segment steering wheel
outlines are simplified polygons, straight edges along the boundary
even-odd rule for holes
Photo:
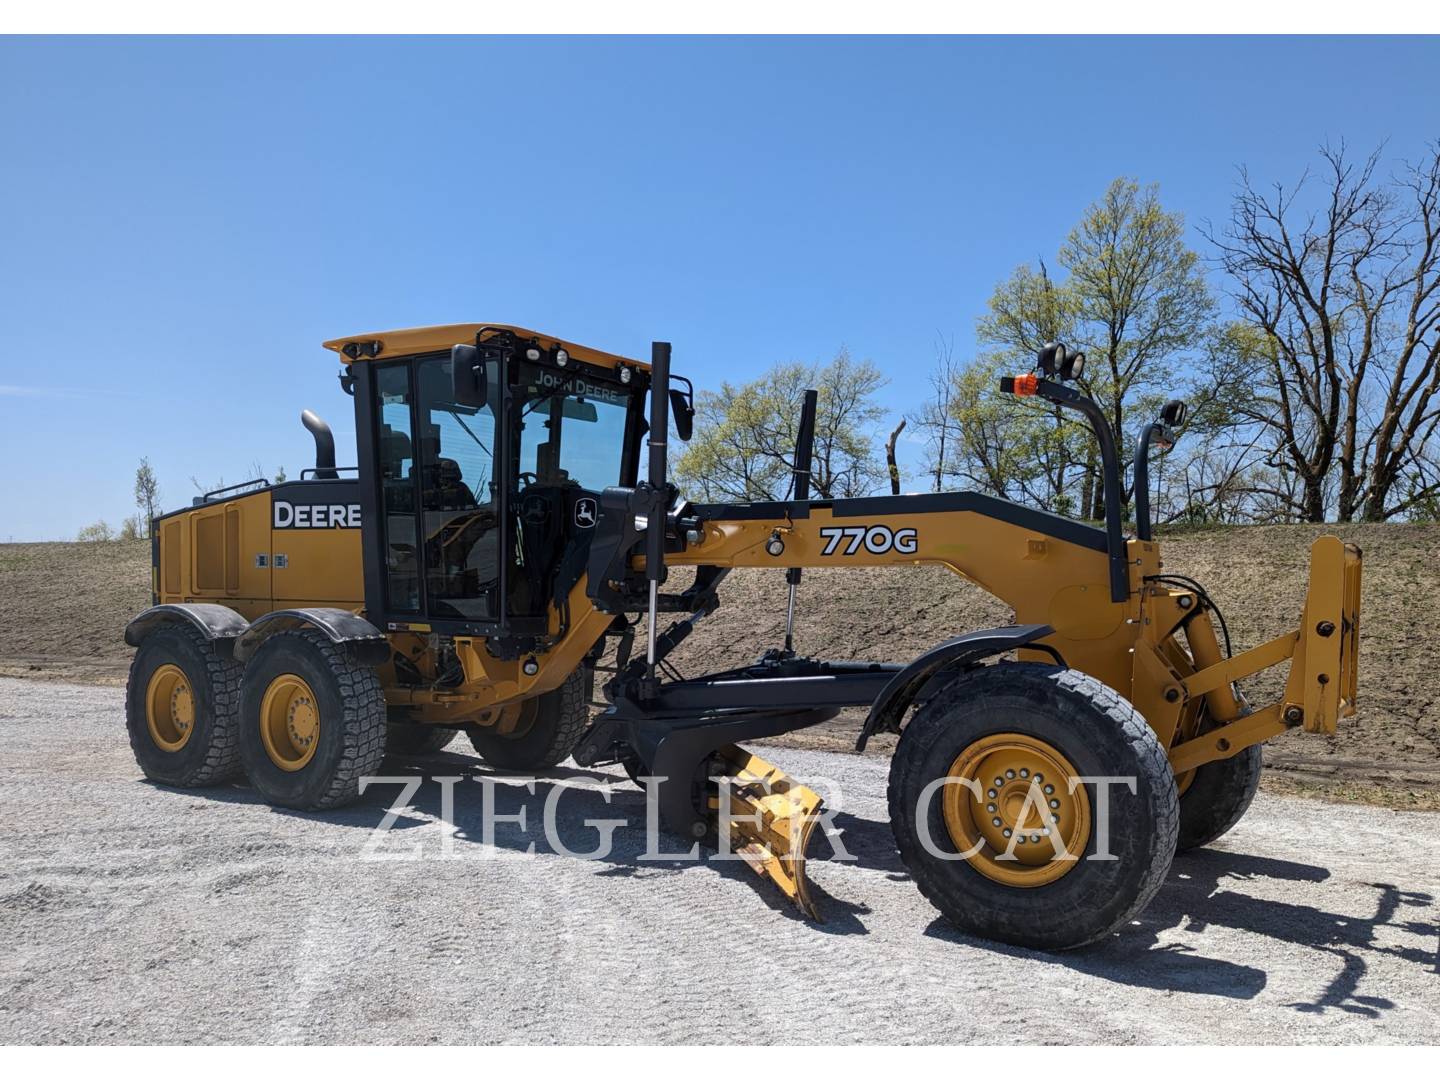
[[[522,486],[527,487],[538,484],[539,479],[537,474],[533,472],[519,472],[518,478]]]

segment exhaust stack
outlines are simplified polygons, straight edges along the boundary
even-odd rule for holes
[[[320,479],[338,479],[336,467],[335,447],[333,434],[328,424],[311,410],[306,409],[301,412],[301,422],[313,436],[315,443],[315,478]]]

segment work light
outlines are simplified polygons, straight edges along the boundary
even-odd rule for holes
[[[1060,371],[1069,356],[1068,351],[1062,343],[1055,342],[1045,344],[1038,353],[1037,364],[1041,372],[1047,376],[1054,376]]]

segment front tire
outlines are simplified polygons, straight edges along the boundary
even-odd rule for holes
[[[238,714],[241,665],[215,651],[213,644],[192,626],[171,623],[155,629],[140,643],[131,666],[126,691],[126,721],[130,744],[138,765],[148,779],[177,787],[211,786],[225,781],[238,774]]]
[[[521,714],[514,730],[506,735],[484,728],[470,728],[468,734],[474,750],[488,763],[500,769],[518,771],[551,768],[569,756],[583,734],[589,720],[588,682],[586,669],[582,667],[572,673],[559,688],[520,703]]]
[[[1127,701],[1094,678],[1076,671],[1031,663],[1005,663],[963,674],[918,710],[902,733],[891,764],[889,791],[891,823],[901,857],[924,896],[956,927],[969,934],[1046,951],[1076,948],[1107,936],[1143,910],[1163,882],[1175,853],[1178,819],[1176,787],[1166,754],[1143,717]],[[1101,816],[1107,818],[1106,858],[1098,858]],[[1127,782],[1101,785],[1081,778],[1120,777]]]
[[[386,712],[382,689],[374,670],[315,630],[297,630],[278,633],[264,641],[245,669],[241,690],[240,725],[240,757],[251,784],[270,804],[300,809],[328,809],[346,804],[358,796],[360,779],[377,771],[385,752]]]

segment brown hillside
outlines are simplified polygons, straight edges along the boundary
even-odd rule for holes
[[[1273,763],[1316,761],[1356,766],[1403,767],[1407,775],[1440,777],[1440,675],[1435,670],[1440,628],[1440,567],[1434,552],[1440,525],[1360,525],[1352,526],[1264,526],[1170,533],[1162,538],[1166,569],[1194,576],[1208,588],[1228,618],[1237,651],[1294,627],[1302,600],[1310,540],[1323,531],[1334,531],[1365,549],[1360,714],[1330,740],[1290,733],[1273,745]],[[130,655],[119,636],[127,618],[149,601],[148,543],[0,545],[0,672],[122,682]],[[905,568],[890,570],[811,570],[805,575],[797,633],[802,650],[833,657],[904,661],[945,636],[1008,621],[1010,613],[994,599],[941,569]],[[722,608],[704,623],[675,659],[680,670],[690,673],[742,664],[782,639],[785,593],[782,573],[741,570],[725,582]],[[1258,702],[1274,696],[1280,677],[1253,679],[1247,688]]]

